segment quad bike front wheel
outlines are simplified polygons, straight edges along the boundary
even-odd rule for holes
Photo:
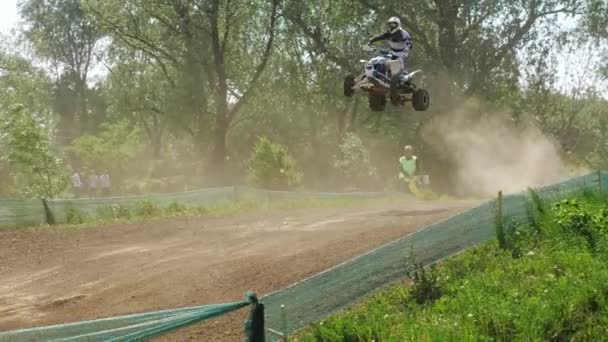
[[[356,91],[352,88],[355,86],[355,76],[351,74],[348,74],[344,79],[344,95],[347,97],[352,97]]]
[[[425,89],[417,89],[412,95],[412,107],[417,111],[425,111],[429,108],[430,104],[430,96],[427,90]]]

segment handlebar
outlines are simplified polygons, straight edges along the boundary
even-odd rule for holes
[[[378,49],[374,46],[370,44],[366,44],[368,45],[363,45],[362,48],[363,51],[372,52],[377,50]]]
[[[363,50],[369,52],[377,52],[383,55],[389,54],[390,52],[389,50],[385,49],[378,48],[375,46],[368,44],[363,46]]]

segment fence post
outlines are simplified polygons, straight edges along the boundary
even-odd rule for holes
[[[600,195],[603,195],[603,189],[602,178],[602,174],[601,170],[598,170],[597,173],[598,179],[598,183],[599,191]]]
[[[497,218],[498,222],[502,227],[503,221],[503,194],[501,189],[499,192],[498,190],[498,198],[497,205],[498,203]]]
[[[498,193],[497,201],[496,216],[496,233],[499,244],[499,248],[504,249],[507,247],[506,238],[504,231],[503,220],[503,195],[501,189]]]
[[[287,335],[288,337],[287,328],[287,323],[286,308],[284,304],[282,304],[281,307],[281,319],[282,327],[281,327],[283,335],[283,341],[287,341]]]
[[[259,302],[257,297],[253,294],[248,297],[251,301],[251,307],[248,320],[245,322],[245,326],[246,342],[265,342],[265,328],[264,330],[265,322],[265,309],[263,304]]]

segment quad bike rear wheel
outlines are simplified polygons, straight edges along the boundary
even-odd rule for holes
[[[412,95],[412,107],[417,111],[425,111],[429,108],[430,104],[430,96],[427,90],[425,89],[417,89]]]
[[[352,97],[356,91],[352,88],[355,86],[355,76],[351,74],[350,74],[345,77],[344,82],[344,95],[347,97]]]
[[[387,99],[386,101],[386,97],[387,96],[370,93],[369,96],[369,106],[372,111],[384,111],[384,110],[386,106]]]

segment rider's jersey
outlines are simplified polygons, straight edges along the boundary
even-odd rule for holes
[[[403,53],[407,54],[412,47],[413,47],[411,37],[409,33],[403,29],[399,28],[393,32],[386,32],[375,37],[370,40],[370,43],[383,40],[388,40],[389,45],[392,51],[396,53]]]
[[[404,156],[399,159],[399,160],[401,171],[404,175],[411,176],[412,176],[416,173],[417,169],[417,158],[416,156],[412,156],[412,158],[408,159]]]

